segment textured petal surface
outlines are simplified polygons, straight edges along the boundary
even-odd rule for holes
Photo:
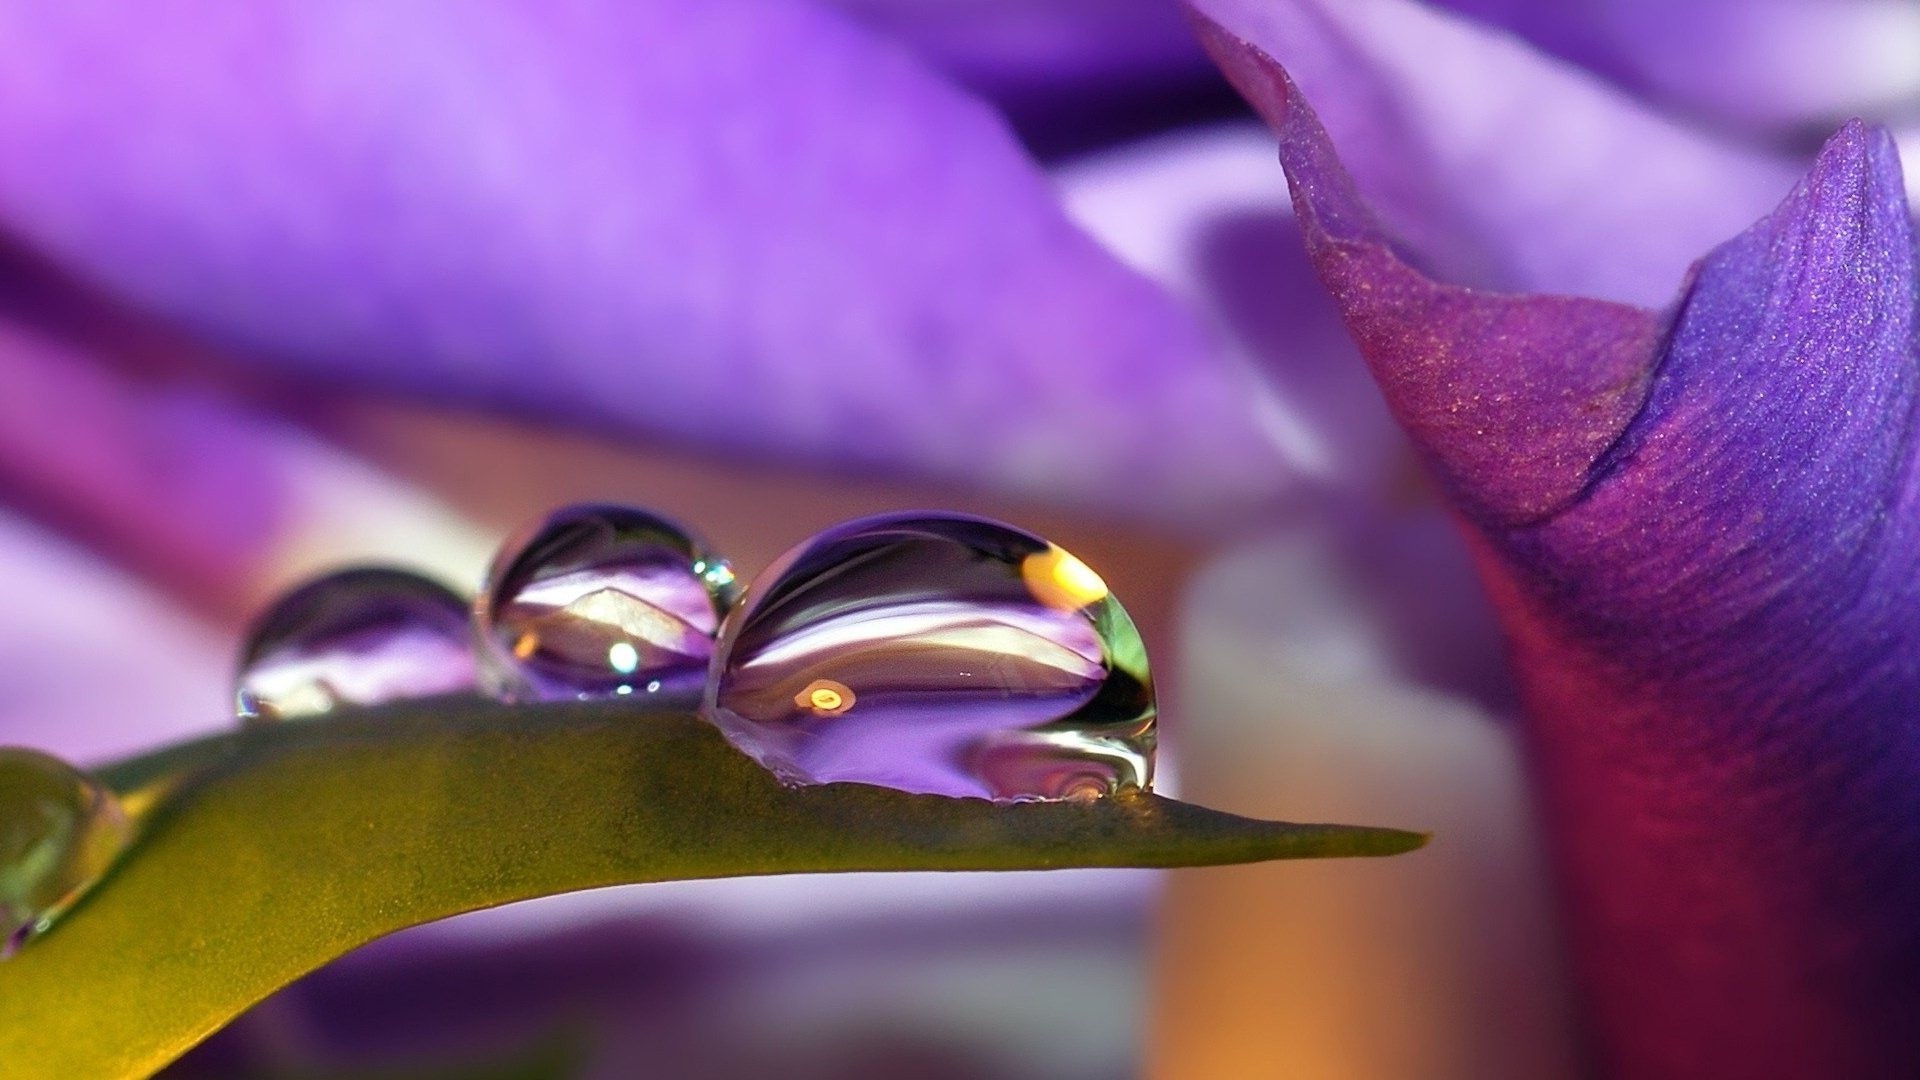
[[[737,455],[899,473],[1164,514],[1221,512],[1268,496],[1284,463],[1244,406],[1247,384],[1183,307],[1118,263],[1067,221],[1046,181],[990,111],[836,15],[785,2],[502,3],[190,4],[162,11],[98,4],[0,7],[0,220],[70,271],[282,368],[323,380],[499,408]]]
[[[1920,881],[1920,495],[1916,472],[1915,243],[1894,145],[1885,133],[1852,124],[1830,142],[1812,172],[1775,212],[1704,259],[1668,316],[1561,299],[1468,295],[1420,280],[1385,249],[1313,116],[1275,64],[1216,27],[1210,44],[1273,121],[1316,259],[1394,407],[1463,509],[1513,649],[1532,721],[1535,763],[1569,887],[1572,930],[1608,1063],[1624,1075],[1895,1075],[1920,1053],[1920,936],[1910,915]],[[1436,423],[1434,402],[1457,396],[1467,408],[1475,390],[1504,404],[1481,424]]]
[[[1318,108],[1367,199],[1422,264],[1463,285],[1559,293],[1643,303],[1662,303],[1693,257],[1763,214],[1791,184],[1795,166],[1714,140],[1658,115],[1614,88],[1482,25],[1406,0],[1197,0],[1193,7],[1231,36],[1253,42],[1282,63]],[[1272,110],[1259,89],[1228,58],[1227,73],[1256,106]]]

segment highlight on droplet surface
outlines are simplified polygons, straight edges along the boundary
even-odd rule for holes
[[[766,571],[722,625],[703,712],[740,747],[790,783],[865,782],[921,793],[1006,799],[1085,799],[1152,784],[1156,707],[1145,652],[1133,623],[1097,573],[1064,549],[1012,526],[965,515],[925,512],[878,516],[836,526],[791,550]]]
[[[29,749],[0,747],[0,957],[6,957],[30,938],[46,929],[102,876],[126,846],[132,829],[116,795],[95,779],[52,756]]]
[[[648,511],[606,503],[563,507],[525,529],[500,550],[473,610],[485,690],[509,703],[636,696],[696,698],[702,688],[720,620],[740,594],[732,569],[702,540],[678,524]]]
[[[343,706],[362,706],[475,691],[477,675],[468,602],[446,586],[415,573],[386,567],[358,567],[321,576],[287,593],[257,619],[244,645],[236,681],[236,707],[243,722],[260,723],[323,715]]]

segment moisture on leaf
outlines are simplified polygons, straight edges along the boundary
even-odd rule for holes
[[[569,891],[636,882],[806,872],[1199,866],[1289,858],[1388,855],[1420,847],[1425,835],[1397,830],[1255,821],[1135,791],[1091,802],[1004,803],[914,794],[858,784],[784,786],[695,716],[614,705],[520,707],[440,702],[221,735],[107,767],[100,774],[142,818],[139,840],[103,882],[41,938],[0,967],[0,1057],[10,1076],[132,1077],[150,1074],[281,986],[380,935],[470,910]]]

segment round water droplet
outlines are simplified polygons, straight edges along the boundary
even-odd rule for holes
[[[1132,622],[1096,573],[1063,549],[1007,525],[961,515],[918,513],[877,517],[835,526],[780,558],[723,625],[706,703],[706,714],[743,749],[791,782],[858,781],[926,793],[1006,799],[1079,799],[1150,785],[1155,747],[1155,703],[1144,650]]]
[[[477,682],[469,605],[449,588],[416,574],[394,569],[372,567],[344,570],[315,579],[286,594],[257,619],[244,648],[237,678],[236,703],[241,720],[255,724],[324,714],[343,706],[360,706],[473,691]]]
[[[30,936],[44,929],[103,875],[126,844],[132,830],[116,796],[93,778],[48,755],[22,748],[0,748],[0,956],[8,955]]]
[[[719,621],[738,597],[739,587],[729,565],[693,534],[662,517],[630,507],[590,504],[559,509],[509,542],[497,556],[475,610],[486,690],[507,702],[610,698],[696,698],[702,688]]]

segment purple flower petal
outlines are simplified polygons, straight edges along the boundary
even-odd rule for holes
[[[1237,112],[1238,103],[1192,35],[1179,5],[1165,0],[825,0],[884,35],[907,44],[960,82],[991,100],[1013,124],[1026,145],[1039,156],[1057,158],[1205,118],[1214,119]]]
[[[167,9],[18,5],[0,18],[0,220],[70,271],[274,365],[332,385],[369,387],[512,411],[735,455],[916,476],[1163,515],[1221,514],[1270,497],[1284,464],[1244,404],[1249,384],[1184,307],[1118,263],[1066,220],[1048,184],[990,111],[841,19],[794,3],[686,1],[632,5],[606,1],[554,9],[544,4],[201,4]]]
[[[1475,294],[1427,282],[1394,257],[1285,72],[1253,46],[1209,23],[1209,47],[1274,124],[1312,252],[1393,406],[1461,506],[1507,631],[1531,717],[1534,756],[1568,888],[1572,928],[1608,1066],[1621,1075],[1896,1075],[1920,1056],[1920,930],[1911,916],[1920,888],[1920,474],[1915,474],[1920,383],[1914,238],[1894,146],[1884,132],[1850,124],[1775,213],[1704,259],[1668,316],[1589,301]]]
[[[1775,135],[1798,135],[1808,124],[1828,124],[1854,113],[1893,119],[1920,106],[1920,6],[1904,0],[1558,0],[1444,0],[1447,6],[1508,27],[1543,49],[1582,64],[1650,97],[1723,123]]]
[[[1696,254],[1743,227],[1784,194],[1797,171],[1787,163],[1703,136],[1653,112],[1597,79],[1532,52],[1506,36],[1408,0],[1200,0],[1195,7],[1236,37],[1257,42],[1282,63],[1316,104],[1370,203],[1421,262],[1452,281],[1484,287],[1574,294],[1643,303],[1661,301]]]
[[[205,616],[241,617],[270,590],[340,562],[402,559],[460,582],[476,582],[496,538],[473,527],[423,494],[285,423],[266,417],[211,381],[174,371],[177,343],[156,339],[128,346],[129,328],[110,312],[89,308],[73,313],[87,321],[89,340],[68,341],[0,321],[0,460],[0,503],[57,528]],[[31,621],[35,605],[0,589],[0,617]]]
[[[1300,244],[1300,233],[1284,191],[1273,183],[1274,138],[1264,127],[1248,120],[1173,134],[1082,158],[1054,173],[1064,200],[1074,218],[1126,261],[1189,303],[1216,327],[1228,353],[1258,372],[1271,391],[1249,396],[1248,404],[1302,475],[1333,491],[1376,490],[1403,479],[1408,450],[1378,396]]]
[[[1069,87],[1076,83],[1197,81],[1217,77],[1190,32],[1179,5],[1160,0],[827,0],[828,4],[933,56],[973,85],[989,90],[1042,86]]]
[[[125,754],[208,730],[230,714],[230,644],[217,632],[171,607],[164,596],[19,519],[0,513],[0,615],[7,629],[0,637],[0,745],[31,745],[80,762]]]
[[[65,527],[147,575],[192,596],[231,598],[234,586],[258,566],[283,519],[285,503],[275,464],[233,409],[196,390],[156,381],[146,384],[32,331],[0,325],[0,473],[0,497]]]

